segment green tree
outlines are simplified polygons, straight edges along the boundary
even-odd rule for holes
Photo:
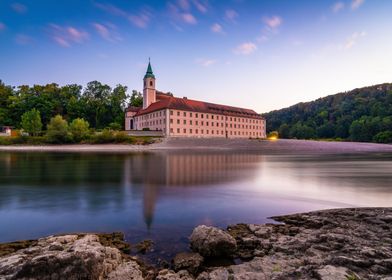
[[[83,119],[79,118],[77,118],[72,121],[69,126],[69,130],[75,142],[79,142],[85,139],[89,136],[90,132],[89,127],[89,123]]]
[[[67,121],[63,119],[64,118],[60,115],[56,115],[55,117],[51,118],[51,119],[47,127],[47,132],[46,134],[49,142],[52,143],[64,143],[68,141],[69,140],[68,133],[68,125]]]
[[[392,143],[392,131],[382,131],[384,132],[380,132],[374,136],[373,140],[378,143]]]
[[[284,138],[285,139],[289,138],[290,134],[290,126],[289,128],[288,124],[284,123],[279,127],[278,131],[280,138]]]
[[[22,115],[21,120],[21,125],[22,129],[31,135],[36,136],[40,133],[42,129],[42,125],[40,113],[38,110],[34,109],[31,110],[26,112]]]
[[[142,107],[143,103],[143,97],[141,93],[136,90],[132,90],[132,93],[130,99],[130,105],[136,107]]]

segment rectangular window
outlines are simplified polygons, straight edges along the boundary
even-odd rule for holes
[[[196,118],[198,118],[198,113],[194,114],[196,115]]]
[[[214,130],[213,131],[212,129],[211,134],[214,134]]]
[[[192,113],[190,113],[190,117],[192,117]]]
[[[180,129],[178,127],[177,129],[177,133],[180,133]]]
[[[206,134],[209,134],[209,130],[206,130]]]
[[[198,121],[196,121],[196,125],[198,125]]]
[[[173,124],[173,119],[170,119],[170,123]]]
[[[183,120],[183,124],[186,125],[186,120]]]
[[[192,125],[192,120],[190,120],[190,125]]]
[[[186,129],[184,127],[183,132],[185,135],[186,133]]]
[[[208,124],[210,123],[206,122],[206,126],[210,125]]]
[[[198,134],[198,129],[195,130],[196,134]]]
[[[214,119],[214,115],[212,115],[211,118]]]
[[[205,115],[201,114],[201,118],[204,118],[204,116]]]
[[[190,134],[192,134],[192,129],[190,129]]]
[[[215,123],[211,122],[211,126],[214,126],[214,124]]]
[[[180,116],[180,112],[178,110],[177,112],[177,116]]]
[[[186,117],[186,112],[183,112],[183,116]]]
[[[178,118],[177,120],[177,124],[180,124],[180,120]]]
[[[172,133],[174,132],[172,127],[170,130],[171,134]]]
[[[206,119],[208,119],[208,114],[206,114]]]

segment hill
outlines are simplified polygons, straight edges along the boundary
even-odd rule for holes
[[[279,110],[272,111],[263,115],[267,121],[267,132],[278,131],[281,138],[314,139],[337,139],[364,142],[392,143],[392,83],[386,83],[378,85],[355,89],[351,91],[336,94],[321,98],[311,102],[299,103],[290,107]]]

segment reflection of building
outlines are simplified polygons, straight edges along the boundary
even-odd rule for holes
[[[214,153],[196,153],[192,154],[180,153],[155,153],[150,155],[141,154],[133,155],[128,157],[124,165],[124,177],[131,181],[133,186],[141,185],[143,194],[143,212],[146,225],[148,228],[152,225],[155,209],[155,205],[161,190],[165,187],[199,186],[217,184],[232,183],[247,178],[255,176],[259,165],[262,159],[262,155],[246,154]],[[181,188],[177,188],[176,192],[181,193]]]
[[[144,78],[143,103],[143,107],[130,107],[126,110],[125,123],[126,130],[153,130],[162,131],[165,136],[198,137],[255,138],[257,137],[262,138],[266,138],[266,120],[253,110],[192,100],[185,97],[181,98],[175,97],[171,94],[160,92],[156,90],[155,78],[150,63]]]

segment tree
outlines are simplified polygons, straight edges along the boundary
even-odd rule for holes
[[[288,124],[285,123],[281,125],[280,126],[278,130],[278,133],[280,137],[280,138],[284,138],[285,139],[289,138],[290,134],[290,129],[288,125]]]
[[[380,132],[374,136],[373,140],[378,143],[392,143],[392,131],[382,131],[384,132]]]
[[[40,113],[38,110],[34,109],[31,110],[26,112],[22,115],[21,120],[21,125],[22,129],[31,135],[36,136],[40,133],[42,129],[42,125]]]
[[[79,142],[85,139],[89,136],[90,133],[89,128],[89,123],[83,119],[79,118],[78,118],[76,119],[75,119],[70,123],[69,130],[73,137],[73,139],[75,142]]]
[[[132,92],[130,100],[130,105],[136,107],[142,107],[143,103],[143,97],[141,93],[135,90],[132,90]]]
[[[54,143],[64,143],[68,141],[69,140],[68,135],[68,125],[67,121],[63,119],[64,118],[60,115],[56,115],[55,117],[51,118],[51,119],[47,127],[47,135],[46,133],[49,142]]]

